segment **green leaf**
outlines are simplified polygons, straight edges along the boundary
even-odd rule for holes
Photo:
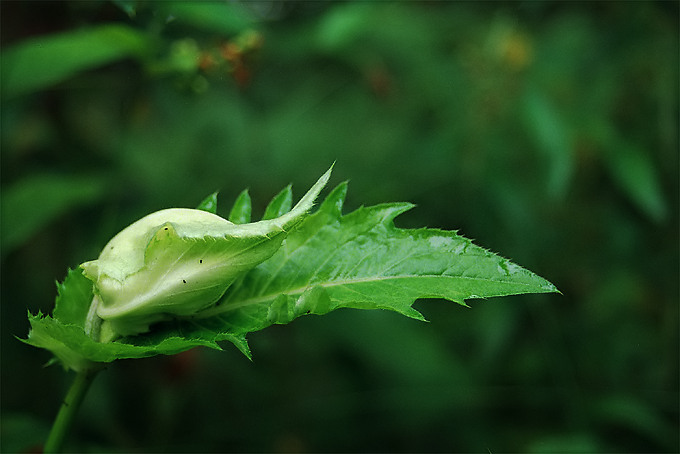
[[[123,25],[112,24],[86,29],[71,31],[56,35],[33,38],[8,49],[2,49],[1,63],[2,96],[11,97],[21,95],[45,88],[70,77],[81,71],[127,57],[140,57],[146,54],[149,49],[149,38],[135,29]]]
[[[197,207],[196,209],[208,212],[216,215],[217,209],[217,198],[218,192],[214,192],[203,200]]]
[[[262,220],[274,219],[283,215],[291,210],[292,204],[292,187],[289,185],[276,195],[266,208]]]
[[[660,183],[660,177],[649,153],[633,144],[623,141],[619,141],[617,146],[610,149],[605,155],[605,163],[616,184],[638,208],[643,213],[655,222],[662,222],[667,216],[667,206]]]
[[[247,188],[240,193],[235,202],[230,212],[228,220],[236,224],[245,224],[250,222],[251,220],[252,203]]]
[[[118,7],[127,14],[130,18],[134,18],[136,16],[138,5],[138,0],[112,0],[112,3]]]
[[[3,188],[0,198],[2,209],[0,224],[2,232],[0,248],[5,255],[28,240],[35,234],[55,219],[75,208],[92,203],[101,198],[105,193],[108,183],[105,178],[45,174],[34,176],[20,180],[10,187]]]
[[[246,9],[237,4],[226,2],[166,2],[160,4],[160,8],[167,14],[169,18],[185,24],[191,25],[199,29],[216,32],[228,35],[238,33],[247,29],[252,26],[254,20]]]
[[[232,329],[247,320],[251,330],[269,323],[286,323],[303,314],[322,314],[341,307],[368,309],[388,309],[416,319],[424,319],[411,305],[417,298],[443,298],[462,304],[469,298],[483,298],[515,294],[557,292],[556,288],[546,280],[509,261],[475,245],[469,240],[453,232],[434,229],[405,230],[396,228],[392,223],[395,217],[411,208],[411,204],[397,203],[365,207],[342,217],[341,210],[347,188],[347,184],[341,184],[326,199],[317,213],[307,218],[287,238],[278,252],[246,275],[242,282],[230,289],[217,307],[201,316],[214,315]]]
[[[219,349],[218,342],[227,340],[233,343],[246,355],[251,356],[245,338],[247,334],[274,324],[286,324],[300,316],[310,314],[322,315],[338,308],[381,309],[391,310],[421,321],[424,317],[411,306],[419,298],[443,298],[465,305],[465,299],[528,293],[558,292],[551,283],[527,270],[474,244],[455,232],[435,229],[399,229],[394,226],[393,219],[414,206],[407,203],[393,203],[361,208],[344,216],[342,210],[348,183],[342,183],[329,194],[316,213],[310,215],[290,231],[277,252],[235,282],[216,305],[195,315],[156,324],[149,333],[126,337],[106,344],[98,344],[85,335],[79,322],[84,306],[89,304],[88,296],[75,289],[79,272],[71,272],[61,287],[54,318],[39,315],[30,317],[32,329],[27,343],[51,349],[68,368],[81,367],[83,361],[106,362],[121,358],[136,358],[160,354],[172,354],[201,345]],[[74,303],[78,308],[64,309]]]
[[[82,326],[62,323],[59,319],[39,314],[35,315],[28,314],[31,327],[28,338],[23,341],[30,345],[50,350],[66,369],[72,369],[78,371],[90,367],[92,362],[102,363],[111,362],[118,359],[140,358],[164,354],[169,355],[178,353],[197,346],[204,346],[221,350],[218,344],[200,338],[194,339],[189,336],[178,336],[174,333],[167,333],[160,330],[161,336],[137,336],[133,343],[120,342],[101,343],[94,340],[85,333]],[[222,340],[229,340],[239,347],[239,339],[225,336]],[[247,350],[242,347],[242,351],[247,354]]]
[[[612,125],[604,121],[599,121],[590,125],[591,134],[604,150],[604,162],[613,180],[621,190],[639,210],[655,222],[662,222],[667,216],[667,204],[660,183],[660,178],[650,153],[628,140],[624,139]]]
[[[247,224],[234,224],[216,215],[195,209],[174,208],[157,211],[135,222],[120,232],[106,245],[98,258],[81,264],[85,276],[93,281],[95,288],[91,311],[85,326],[86,332],[96,339],[108,342],[123,335],[135,335],[149,330],[150,325],[177,317],[191,316],[215,304],[229,287],[245,273],[273,255],[278,250],[289,231],[306,216],[314,201],[329,179],[332,167],[311,188],[294,208],[275,218]]]
[[[81,268],[69,271],[63,283],[58,285],[58,291],[53,318],[40,313],[28,316],[31,327],[27,340],[21,340],[30,345],[50,350],[65,368],[78,371],[90,366],[91,362],[108,362],[125,358],[139,358],[163,354],[174,354],[196,346],[204,346],[217,349],[221,349],[216,343],[199,338],[193,339],[188,336],[164,335],[162,328],[156,331],[153,336],[136,336],[136,345],[122,342],[102,343],[95,341],[84,332],[84,324],[93,295],[91,281],[84,276]],[[233,337],[228,339],[248,355],[246,340]]]
[[[524,94],[522,110],[524,125],[540,152],[544,154],[549,164],[548,175],[548,193],[553,197],[563,198],[566,192],[574,170],[571,139],[567,125],[560,113],[539,90],[529,90]]]
[[[74,270],[69,270],[63,283],[57,283],[58,295],[55,302],[54,317],[58,319],[65,324],[83,325],[87,316],[89,306],[93,296],[92,282],[83,275],[81,267]]]

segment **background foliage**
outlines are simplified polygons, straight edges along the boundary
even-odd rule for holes
[[[70,378],[58,368],[42,368],[48,355],[13,339],[28,332],[26,310],[50,312],[55,294],[54,280],[64,278],[67,268],[96,257],[104,243],[120,229],[149,212],[172,206],[195,206],[207,194],[220,189],[224,210],[247,185],[257,213],[289,181],[301,191],[336,159],[335,179],[352,179],[346,209],[388,201],[412,201],[419,206],[399,220],[402,227],[426,226],[454,229],[549,279],[564,293],[472,302],[472,310],[433,300],[416,304],[431,323],[423,324],[388,313],[340,311],[322,318],[310,317],[252,335],[253,364],[234,348],[222,353],[199,348],[178,356],[119,362],[97,379],[80,416],[73,448],[84,451],[367,451],[678,452],[678,413],[678,5],[673,2],[412,2],[141,2],[121,0],[114,2],[2,2],[2,213],[2,451],[28,451],[41,444]]]

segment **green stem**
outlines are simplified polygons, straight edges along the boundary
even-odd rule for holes
[[[47,440],[44,447],[44,454],[61,452],[63,444],[79,408],[89,387],[100,368],[94,368],[86,369],[78,372],[62,404],[54,422]]]

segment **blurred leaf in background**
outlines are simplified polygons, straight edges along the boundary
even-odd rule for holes
[[[16,247],[24,243],[52,220],[69,212],[70,209],[99,200],[104,194],[107,185],[105,179],[94,176],[71,177],[64,175],[36,174],[19,181],[9,188],[3,189],[0,200],[1,204],[2,238],[0,245],[3,254],[8,254]]]
[[[431,323],[420,324],[381,313],[343,311],[253,335],[254,364],[243,360],[235,349],[221,354],[196,349],[180,356],[123,363],[102,374],[82,412],[75,448],[85,451],[359,451],[678,452],[679,356],[678,161],[678,4],[673,2],[154,2],[122,1],[2,2],[1,7],[2,285],[2,451],[32,449],[36,440],[23,437],[31,426],[38,435],[54,417],[66,379],[58,369],[41,367],[48,358],[12,338],[26,335],[26,309],[50,311],[56,294],[53,282],[64,278],[67,269],[95,256],[109,237],[142,215],[171,206],[193,207],[217,189],[228,207],[244,186],[251,189],[239,198],[259,219],[273,193],[293,181],[295,195],[334,160],[336,177],[352,180],[347,212],[362,204],[409,200],[419,206],[400,221],[400,227],[425,226],[457,230],[548,278],[563,291],[564,297],[531,296],[471,303],[472,311],[433,302],[416,305]]]
[[[126,57],[142,56],[148,49],[148,38],[134,29],[123,25],[111,24],[59,34],[55,36],[43,37],[27,40],[2,53],[2,89],[3,97],[11,98],[46,88],[55,83],[71,77],[80,72]]]

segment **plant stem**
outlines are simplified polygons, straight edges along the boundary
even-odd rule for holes
[[[94,368],[87,368],[78,372],[62,404],[53,424],[49,435],[44,447],[44,454],[61,452],[66,437],[73,422],[75,416],[89,387],[100,368]]]

